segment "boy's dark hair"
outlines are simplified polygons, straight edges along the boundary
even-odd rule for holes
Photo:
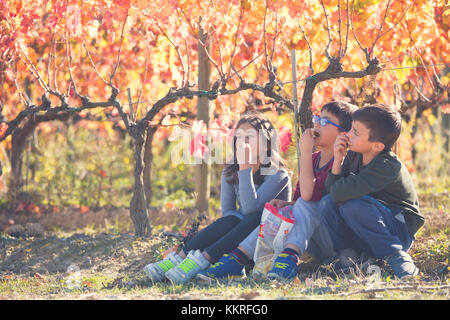
[[[362,122],[369,130],[369,141],[374,142],[382,142],[387,150],[391,149],[394,144],[400,136],[401,128],[401,117],[400,113],[388,105],[382,104],[374,104],[362,108],[353,113],[353,120]]]
[[[340,126],[347,132],[351,130],[352,124],[352,114],[358,109],[355,105],[342,101],[334,101],[323,105],[321,110],[325,110],[335,116],[338,120]],[[339,131],[343,131],[340,128]]]

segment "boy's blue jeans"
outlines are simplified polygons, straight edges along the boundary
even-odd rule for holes
[[[366,196],[356,199],[349,200],[340,206],[336,206],[329,194],[320,200],[319,205],[319,210],[321,214],[322,227],[327,230],[333,244],[335,253],[346,248],[351,248],[369,253],[373,258],[384,258],[400,250],[407,252],[415,238],[410,235],[401,210],[396,208],[389,208],[370,196]]]

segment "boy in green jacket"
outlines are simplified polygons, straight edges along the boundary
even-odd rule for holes
[[[399,279],[418,275],[418,270],[407,251],[411,247],[415,234],[425,222],[419,211],[418,199],[413,182],[406,168],[391,150],[401,132],[401,117],[399,113],[386,105],[377,104],[365,107],[356,111],[353,115],[352,129],[347,133],[342,133],[336,140],[334,147],[334,163],[325,183],[327,194],[320,202],[319,208],[324,229],[329,235],[334,251],[338,252],[348,248],[369,253],[372,257],[385,259]]]

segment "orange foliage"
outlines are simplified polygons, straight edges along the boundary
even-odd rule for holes
[[[380,91],[379,102],[392,104],[395,100],[395,86],[403,99],[419,99],[418,91],[428,97],[438,90],[431,80],[434,74],[440,74],[449,62],[448,29],[449,12],[444,1],[355,1],[348,15],[351,19],[347,21],[346,1],[333,0],[321,1],[290,0],[268,1],[188,0],[184,1],[102,0],[91,1],[23,0],[0,0],[0,103],[3,117],[10,121],[26,108],[24,93],[31,89],[34,104],[38,105],[46,91],[54,107],[61,102],[47,90],[54,90],[67,95],[67,102],[72,106],[81,105],[75,89],[93,101],[106,101],[112,90],[104,83],[110,81],[119,89],[118,100],[128,107],[127,87],[131,89],[131,99],[140,103],[133,103],[131,112],[127,108],[123,112],[134,113],[140,120],[156,101],[164,96],[170,88],[188,84],[196,86],[198,66],[197,59],[197,34],[200,27],[210,31],[211,83],[218,79],[220,73],[231,74],[226,86],[239,86],[239,80],[229,64],[249,83],[264,85],[268,80],[267,59],[273,59],[272,63],[277,69],[277,80],[282,82],[291,81],[290,49],[297,50],[298,68],[302,77],[308,77],[310,61],[308,40],[312,47],[312,64],[315,73],[325,70],[329,63],[324,51],[331,36],[330,55],[335,57],[340,50],[348,49],[341,62],[345,71],[363,70],[366,65],[365,56],[358,43],[369,51],[376,40],[371,56],[379,59],[382,68],[390,69],[401,66],[439,64],[434,68],[411,68],[382,71],[370,85]],[[366,80],[341,78],[320,84],[313,94],[312,110],[318,110],[323,103],[332,99],[342,99],[347,95],[357,96]],[[226,116],[235,120],[243,109],[243,99],[249,98],[248,91],[230,96],[216,98],[216,120]],[[196,113],[196,99],[186,99],[180,103],[174,103],[151,121],[155,123],[164,117],[183,112]],[[165,128],[157,134],[159,139],[168,139],[175,127]],[[4,141],[9,122],[0,122],[0,140]],[[281,90],[282,95],[291,98],[291,85],[285,85]],[[109,107],[105,111],[113,116],[118,116],[117,108]],[[99,113],[95,110],[84,110],[80,116],[85,118],[88,112]],[[107,134],[106,127],[96,124],[98,129]],[[305,82],[300,80],[298,88],[300,94]],[[448,85],[448,77],[441,79],[444,87]],[[445,113],[449,110],[448,105],[443,108]]]

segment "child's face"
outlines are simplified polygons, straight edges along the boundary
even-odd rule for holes
[[[250,148],[251,153],[250,158],[251,156],[251,163],[254,164],[258,160],[259,150],[259,135],[257,130],[252,126],[248,123],[242,123],[236,130],[235,134],[236,140],[236,150],[235,150],[238,162],[239,163],[244,163],[244,159],[245,155],[244,147]]]
[[[351,130],[347,134],[349,139],[348,143],[349,149],[355,152],[364,153],[373,152],[371,151],[379,152],[384,149],[384,145],[380,142],[375,142],[369,141],[370,130],[363,123],[359,121],[353,121]]]
[[[313,135],[315,136],[314,140],[314,144],[316,147],[327,148],[333,148],[335,140],[339,133],[339,129],[335,126],[329,123],[322,127],[320,123],[315,123],[314,126]],[[336,124],[339,124],[339,121],[337,117],[330,113],[326,110],[322,110],[320,114],[320,118],[324,118]]]

